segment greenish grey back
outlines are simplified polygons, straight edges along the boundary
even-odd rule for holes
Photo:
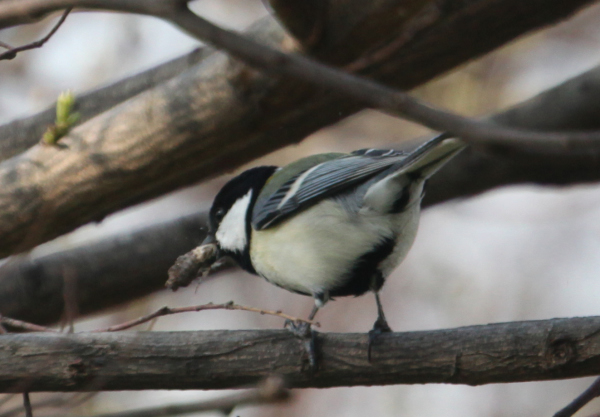
[[[275,172],[267,182],[263,188],[257,200],[258,201],[264,198],[268,198],[280,188],[287,181],[291,178],[321,163],[348,156],[350,154],[338,153],[324,153],[306,157],[296,161],[286,166],[285,168]]]

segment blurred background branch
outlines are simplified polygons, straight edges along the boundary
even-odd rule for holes
[[[249,405],[283,403],[291,400],[291,392],[287,390],[285,382],[282,378],[275,376],[270,376],[259,382],[256,386],[257,387],[211,400],[203,400],[190,403],[165,405],[156,407],[149,407],[119,412],[98,414],[93,417],[170,417],[193,413],[218,412],[226,416],[231,414],[235,408]]]
[[[76,280],[75,300],[71,300],[81,315],[93,313],[148,294],[164,287],[168,269],[177,257],[201,243],[205,232],[206,216],[201,214],[187,216],[179,219],[125,234],[56,254],[51,254],[37,258],[24,255],[16,257],[0,267],[0,314],[40,324],[56,323],[62,318],[65,310],[64,284],[64,273],[69,270]]]

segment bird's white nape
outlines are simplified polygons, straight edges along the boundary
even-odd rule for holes
[[[246,223],[246,218],[247,212],[252,196],[252,189],[248,193],[236,200],[222,220],[219,226],[216,234],[216,238],[221,248],[232,251],[243,252],[247,246]]]

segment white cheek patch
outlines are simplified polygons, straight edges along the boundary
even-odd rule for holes
[[[227,250],[234,251],[243,252],[246,247],[247,242],[246,227],[246,215],[251,199],[252,189],[247,194],[237,200],[232,206],[225,216],[220,224],[216,234],[217,241],[222,248]]]

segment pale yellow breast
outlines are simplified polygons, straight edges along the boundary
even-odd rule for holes
[[[333,200],[325,200],[274,227],[259,231],[252,230],[251,245],[251,260],[258,273],[273,283],[292,290],[310,294],[324,293],[340,284],[357,259],[372,248],[385,237],[390,237],[390,233],[396,234],[402,229],[403,243],[397,247],[392,256],[386,263],[386,269],[391,269],[402,260],[414,240],[418,219],[418,206],[416,216],[412,213],[405,215],[391,215],[383,216],[370,212],[349,213]]]

